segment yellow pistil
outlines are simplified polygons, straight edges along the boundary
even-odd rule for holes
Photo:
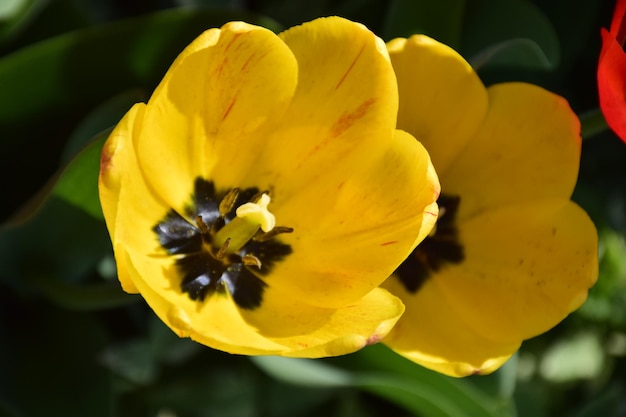
[[[265,233],[269,232],[274,228],[276,223],[274,215],[267,209],[270,199],[269,195],[264,193],[260,197],[256,202],[248,202],[238,207],[236,211],[236,217],[234,218],[215,234],[213,241],[214,246],[225,253],[236,253],[251,239],[255,236],[260,229]]]

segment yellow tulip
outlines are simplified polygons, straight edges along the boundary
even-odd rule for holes
[[[387,44],[399,84],[399,105],[398,128],[406,130],[423,143],[431,156],[441,182],[440,217],[434,231],[383,286],[403,300],[407,310],[384,342],[395,351],[424,366],[454,376],[493,372],[519,348],[522,341],[548,331],[584,302],[588,289],[596,282],[598,270],[596,229],[586,213],[570,199],[577,180],[581,142],[579,121],[564,98],[536,86],[524,83],[503,83],[485,87],[469,64],[452,49],[425,36],[417,35],[407,39],[394,39]]]
[[[379,286],[430,231],[436,220],[439,185],[427,152],[410,134],[396,130],[398,100],[395,76],[384,43],[363,26],[337,17],[314,20],[277,35],[266,29],[236,21],[205,32],[181,52],[147,103],[137,103],[112,132],[102,152],[99,185],[102,206],[114,249],[119,279],[125,292],[140,293],[152,309],[178,336],[191,338],[210,347],[237,354],[318,357],[345,354],[382,339],[405,310],[400,300]]]

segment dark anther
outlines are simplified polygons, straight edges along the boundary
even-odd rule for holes
[[[261,198],[264,194],[267,194],[269,197],[270,193],[269,190],[264,190],[266,191],[258,192],[251,197],[249,198],[248,202],[254,203],[258,203]]]
[[[254,266],[258,268],[259,269],[261,269],[262,265],[261,261],[255,256],[251,254],[247,254],[242,257],[242,261],[244,265],[249,266]]]
[[[260,230],[257,233],[253,238],[254,241],[261,242],[265,242],[275,237],[280,234],[287,233],[292,233],[294,229],[290,227],[277,226],[268,232],[264,232]]]
[[[441,194],[438,200],[440,213],[434,233],[423,240],[413,252],[396,270],[395,274],[403,284],[406,290],[412,293],[417,292],[430,276],[446,265],[461,263],[464,259],[464,250],[462,244],[459,240],[458,231],[456,224],[456,216],[460,202],[460,196]]]
[[[259,272],[262,275],[269,274],[276,263],[281,261],[293,252],[290,246],[275,239],[264,242],[260,242],[253,240],[249,241],[245,248],[244,247],[246,253],[251,253],[260,260],[262,266]]]
[[[195,222],[197,227],[203,235],[209,233],[209,229],[210,230],[206,223],[204,222],[201,215],[197,215],[195,219]]]
[[[224,217],[233,209],[239,195],[239,188],[234,188],[227,192],[226,194],[222,199],[219,205],[219,212],[222,217]]]

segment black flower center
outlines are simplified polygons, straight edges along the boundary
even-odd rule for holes
[[[170,255],[175,257],[175,266],[181,280],[180,287],[193,300],[203,301],[206,297],[215,293],[229,292],[238,306],[245,309],[254,309],[261,305],[264,291],[268,284],[262,278],[268,275],[274,266],[292,252],[291,247],[277,240],[276,235],[293,230],[285,227],[275,227],[272,231],[265,233],[259,230],[250,240],[234,251],[229,249],[229,240],[216,246],[216,235],[236,217],[236,208],[247,202],[256,202],[261,194],[257,188],[252,188],[217,191],[213,182],[198,177],[194,184],[194,193],[182,216],[172,208],[166,215],[153,229],[157,236],[160,244]]]
[[[458,236],[458,231],[455,220],[460,202],[460,196],[441,194],[438,200],[440,213],[434,233],[423,240],[407,259],[396,269],[395,274],[409,292],[416,293],[428,278],[447,264],[458,264],[464,260],[464,250]]]

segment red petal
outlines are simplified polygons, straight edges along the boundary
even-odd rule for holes
[[[619,44],[623,44],[626,37],[626,28],[624,25],[624,19],[626,12],[626,0],[618,0],[616,4],[611,23],[610,30],[610,34],[616,39]]]
[[[597,75],[600,106],[610,128],[626,143],[626,55],[621,46],[613,36],[603,28],[601,29],[602,43]],[[626,0],[623,1],[619,0],[618,5],[622,3],[626,6]]]

